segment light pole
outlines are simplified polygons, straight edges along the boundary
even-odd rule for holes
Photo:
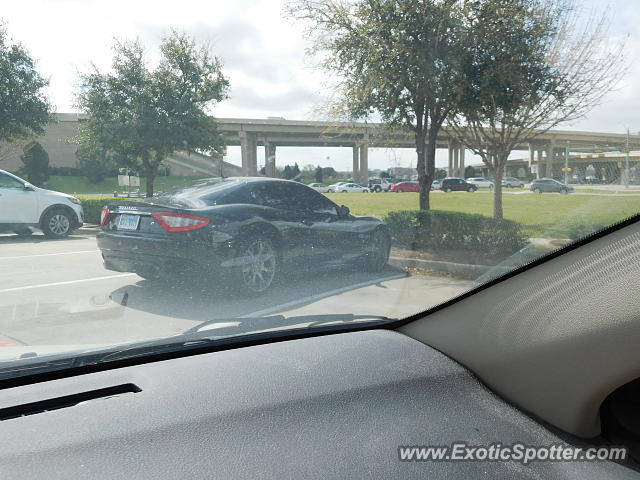
[[[569,142],[568,140],[565,149],[565,155],[564,182],[567,186],[568,185],[569,165]]]
[[[626,142],[625,169],[625,180],[624,178],[625,189],[629,189],[629,167],[630,147],[629,128],[627,128]]]

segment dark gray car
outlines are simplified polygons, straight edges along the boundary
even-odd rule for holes
[[[535,193],[557,193],[566,194],[573,191],[573,187],[554,179],[550,178],[543,178],[534,180],[531,185],[530,190]]]

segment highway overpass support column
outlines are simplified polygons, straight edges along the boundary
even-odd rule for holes
[[[352,165],[353,171],[353,180],[354,182],[358,182],[360,178],[360,163],[359,146],[355,144],[352,148],[352,157],[353,161]]]
[[[241,145],[242,169],[244,176],[253,176],[257,175],[257,147],[256,134],[250,132],[240,131],[239,134]]]
[[[543,163],[544,151],[541,149],[538,150],[537,159],[537,165],[538,163],[537,173],[536,177],[539,179],[543,177],[544,177],[544,165]]]
[[[368,176],[368,142],[366,141],[361,144],[359,148],[360,152],[359,151],[360,162],[359,169],[360,181],[362,185],[367,186],[369,177]]]
[[[449,139],[448,146],[448,163],[447,176],[450,177],[454,176],[453,167],[454,153],[454,148],[453,141]]]
[[[265,172],[266,176],[274,178],[276,177],[276,145],[272,144],[266,139],[264,144],[265,156]]]
[[[461,143],[460,147],[459,160],[459,172],[458,176],[462,178],[466,177],[465,176],[465,160],[466,148]]]
[[[545,176],[551,178],[553,177],[553,163],[555,151],[554,152],[555,147],[555,143],[552,139],[549,143],[547,147],[547,156],[546,161]]]
[[[454,144],[453,157],[454,155],[453,162],[453,176],[459,176],[459,167],[460,153],[460,149],[457,142]]]

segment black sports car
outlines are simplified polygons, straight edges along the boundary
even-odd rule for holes
[[[386,226],[377,218],[352,215],[347,207],[336,205],[323,195],[304,185],[293,181],[262,178],[217,178],[201,180],[193,184],[141,202],[122,202],[110,204],[102,210],[101,229],[97,239],[107,269],[122,272],[134,272],[145,278],[155,278],[183,273],[193,277],[205,274],[223,274],[225,279],[234,278],[245,292],[254,294],[267,291],[284,266],[304,268],[319,264],[325,265],[358,262],[366,269],[376,271],[383,268],[389,257],[390,239]]]

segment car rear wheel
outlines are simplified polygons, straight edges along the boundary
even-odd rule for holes
[[[373,233],[371,244],[371,249],[366,258],[365,262],[365,266],[368,271],[375,272],[382,270],[388,261],[390,252],[391,243],[388,234],[382,230],[378,230]]]
[[[401,188],[399,188],[395,191],[398,193],[402,193],[405,191]]]
[[[63,238],[69,235],[72,230],[72,221],[69,214],[65,210],[57,209],[46,214],[42,221],[42,230],[46,236],[54,238]]]
[[[567,189],[561,189],[560,192],[560,194],[564,194],[565,195],[569,193]]]
[[[444,191],[446,193],[451,193],[452,191],[452,189],[450,188],[445,188]]]
[[[327,193],[334,193],[334,190],[333,189],[329,189],[328,188]]]
[[[382,189],[380,186],[375,186],[373,189],[374,192],[379,193],[383,190]]]
[[[240,263],[238,274],[241,288],[245,294],[254,295],[258,295],[267,291],[274,283],[278,269],[278,257],[276,249],[273,243],[269,238],[262,236],[257,236],[247,241],[240,247],[239,254]]]

